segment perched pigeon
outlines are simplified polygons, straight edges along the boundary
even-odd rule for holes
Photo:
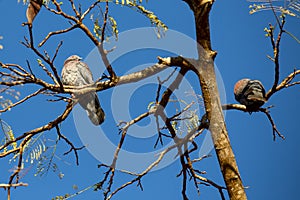
[[[255,111],[259,109],[266,101],[265,94],[265,90],[261,82],[257,80],[243,79],[237,82],[234,87],[234,91],[235,99],[242,104],[246,106],[248,110],[253,111]]]
[[[64,85],[77,86],[81,86],[94,83],[91,71],[86,63],[82,62],[80,57],[76,55],[71,56],[65,60],[61,75],[62,77],[62,82]],[[87,112],[89,118],[94,125],[99,125],[103,122],[105,118],[105,114],[101,106],[98,98],[96,92],[91,92],[78,96],[77,97],[75,93],[74,95],[78,98],[79,98],[79,103]]]
[[[30,0],[28,7],[26,11],[26,16],[28,21],[28,25],[29,24],[31,25],[34,19],[40,10],[42,5],[43,5],[43,0]]]

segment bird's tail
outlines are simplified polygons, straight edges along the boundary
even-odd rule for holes
[[[87,93],[89,94],[82,95],[79,99],[79,103],[87,112],[89,118],[94,125],[99,125],[103,123],[105,119],[105,114],[102,108],[101,107],[98,97],[96,93]]]

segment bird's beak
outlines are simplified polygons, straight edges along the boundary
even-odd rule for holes
[[[79,60],[82,60],[84,58],[80,57],[79,56]]]

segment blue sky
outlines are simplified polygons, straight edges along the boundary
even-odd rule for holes
[[[284,90],[274,95],[265,106],[275,105],[271,112],[278,129],[285,135],[286,141],[279,138],[274,142],[272,138],[272,128],[265,115],[256,112],[251,115],[237,111],[228,111],[225,118],[231,142],[237,161],[244,185],[249,187],[246,191],[249,199],[295,199],[298,195],[297,183],[300,178],[299,142],[300,138],[298,125],[299,121],[298,115],[299,109],[298,103],[300,98],[299,87],[294,87]],[[264,35],[264,28],[270,23],[274,24],[275,20],[271,11],[262,12],[249,16],[249,2],[234,0],[230,4],[225,1],[216,1],[211,12],[211,35],[213,49],[217,50],[216,66],[224,83],[226,102],[235,103],[233,95],[233,86],[237,80],[247,77],[260,80],[267,89],[271,88],[274,74],[274,64],[265,56],[272,53],[270,42]],[[40,177],[33,176],[36,172],[35,167],[25,166],[30,170],[21,181],[29,183],[29,187],[19,188],[12,191],[12,199],[50,199],[58,195],[71,194],[77,192],[71,187],[76,184],[80,190],[97,182],[103,175],[104,171],[97,168],[98,160],[86,149],[80,151],[80,165],[76,166],[73,154],[61,155],[70,148],[61,140],[58,145],[56,162],[64,175],[64,179],[59,179],[56,173],[50,171],[47,175]],[[0,22],[1,26],[0,33],[4,38],[0,42],[5,47],[0,52],[0,61],[10,63],[17,63],[24,66],[28,58],[33,64],[37,58],[31,51],[20,44],[24,36],[28,36],[27,29],[20,25],[26,20],[25,13],[26,7],[15,0],[0,0]],[[180,171],[180,165],[177,161],[144,177],[142,182],[144,189],[143,193],[134,184],[116,195],[114,199],[181,199],[181,178],[175,177]],[[1,116],[2,119],[9,123],[17,135],[42,125],[53,119],[64,109],[64,103],[52,103],[46,102],[44,97],[37,97]],[[169,29],[185,34],[191,38],[195,38],[195,31],[192,13],[183,1],[166,0],[158,2],[153,0],[144,5],[156,14],[168,25]],[[60,40],[64,40],[63,46],[55,64],[60,72],[64,61],[69,55],[76,54],[86,58],[93,49],[93,44],[78,30],[66,34],[53,37],[43,48],[52,54]],[[169,52],[163,51],[145,50],[126,54],[115,62],[117,74],[122,74],[139,65],[157,62],[156,56],[169,56]],[[281,66],[281,78],[292,72],[295,68],[299,69],[299,59],[300,45],[288,35],[284,35],[282,41],[280,62]],[[113,6],[111,14],[117,20],[120,33],[137,28],[146,27],[150,25],[149,21],[143,16],[130,9]],[[35,21],[34,34],[37,42],[42,40],[48,32],[67,27],[68,23],[42,9]],[[107,119],[102,126],[112,143],[116,143],[119,137],[111,106],[113,89],[98,93],[101,103],[107,114]],[[155,94],[155,86],[147,85],[138,90],[131,98],[129,108],[132,118],[147,110],[147,105],[152,101]],[[222,179],[216,157],[212,150],[213,156],[197,164],[196,167],[207,172],[205,176],[223,185]],[[154,145],[155,137],[145,139],[130,137],[125,144],[126,151],[146,152]],[[74,122],[75,115],[70,115],[66,121],[61,125],[62,132],[77,146],[83,145]],[[201,193],[199,197],[191,181],[188,185],[188,196],[192,199],[220,199],[217,190],[212,187],[200,186]],[[16,163],[8,164],[8,159],[1,159],[0,164],[0,183],[7,182],[10,173],[9,169],[13,168]],[[287,17],[286,29],[300,38],[299,18]],[[102,199],[101,193],[90,190],[72,199]],[[196,92],[200,94],[198,83],[193,74],[188,74],[187,78]],[[56,138],[54,131],[43,133],[49,145],[53,145]],[[129,180],[127,176],[119,173],[115,180],[117,186]],[[23,97],[36,88],[23,86],[20,90]],[[0,190],[0,200],[7,198],[5,190]],[[46,78],[41,71],[35,67],[36,74]],[[205,135],[196,140],[201,144]],[[178,41],[174,40],[175,46]],[[125,97],[119,96],[120,100]],[[170,112],[175,111],[170,108]]]

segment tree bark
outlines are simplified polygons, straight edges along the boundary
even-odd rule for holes
[[[211,133],[216,153],[229,196],[231,200],[243,200],[247,199],[238,169],[234,154],[231,147],[220,101],[220,97],[217,84],[214,66],[214,59],[217,53],[211,49],[209,18],[209,14],[214,1],[212,0],[183,0],[189,5],[193,12],[195,17],[196,33],[198,45],[198,59],[194,70],[197,74],[199,78],[205,106],[206,114],[210,125],[209,130]]]

